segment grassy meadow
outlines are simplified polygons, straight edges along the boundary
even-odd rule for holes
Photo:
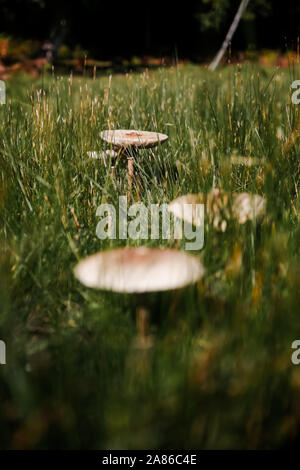
[[[224,68],[213,73],[196,66],[190,66],[95,78],[48,75],[34,81],[22,75],[7,83],[7,104],[0,107],[0,338],[7,346],[7,365],[0,365],[0,449],[167,449],[172,448],[219,449],[287,448],[298,442],[300,421],[300,366],[291,364],[292,342],[300,337],[300,204],[299,199],[300,107],[291,103],[291,82],[300,77],[300,66],[292,66],[286,70],[243,65]],[[156,317],[154,346],[147,354],[132,347],[136,334],[135,297],[88,289],[75,280],[73,269],[79,259],[96,252],[126,245],[140,245],[184,248],[184,241],[164,240],[98,240],[96,210],[100,203],[113,203],[128,191],[126,165],[114,173],[102,161],[89,158],[86,152],[107,150],[108,146],[99,137],[101,131],[109,128],[152,130],[168,134],[170,140],[154,149],[140,151],[131,198],[145,203],[167,203],[178,196],[190,193],[209,193],[214,185],[229,192],[247,192],[259,194],[266,199],[266,213],[261,222],[240,225],[228,218],[225,232],[216,230],[206,220],[204,248],[194,253],[205,266],[205,276],[197,285],[148,298]],[[232,156],[258,158],[258,165],[233,164]]]

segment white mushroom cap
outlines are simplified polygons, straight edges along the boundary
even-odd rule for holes
[[[240,224],[244,224],[248,220],[253,220],[263,215],[265,211],[266,201],[264,198],[256,194],[244,193],[236,193],[233,195],[233,199],[232,210],[234,215],[237,219]]]
[[[108,149],[109,150],[99,152],[95,151],[88,151],[87,154],[90,158],[95,159],[101,159],[105,162],[111,158],[112,159],[116,159],[118,155],[118,154],[116,151]]]
[[[94,254],[79,262],[75,268],[74,273],[78,280],[88,287],[110,290],[117,292],[137,293],[165,291],[180,288],[195,282],[203,276],[204,271],[203,267],[197,258],[184,252],[171,249],[165,249],[141,247],[127,247]]]
[[[226,219],[222,220],[221,214],[230,217],[229,206],[229,199],[230,193],[222,191],[218,188],[214,188],[212,192],[205,197],[203,194],[189,194],[178,198],[169,203],[168,208],[175,216],[192,224],[199,226],[203,224],[203,216],[196,213],[196,205],[205,202],[208,212],[212,218],[212,223],[215,229],[220,227],[222,231],[226,231]],[[232,214],[237,219],[238,223],[243,224],[248,220],[253,220],[262,216],[265,212],[266,204],[266,200],[262,197],[256,194],[246,193],[233,193],[232,198]]]
[[[182,220],[184,220],[191,224],[195,226],[202,226],[204,222],[204,215],[201,211],[197,211],[197,205],[201,204],[201,199],[200,195],[192,194],[181,196],[177,198],[168,204],[168,209],[173,215]]]
[[[146,148],[153,147],[157,145],[164,142],[168,139],[168,135],[155,132],[144,131],[140,130],[104,130],[100,135],[103,140],[112,145],[119,148],[136,147]]]

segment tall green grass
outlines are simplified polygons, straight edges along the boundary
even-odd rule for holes
[[[277,448],[294,444],[299,434],[299,415],[300,368],[291,363],[291,342],[300,337],[299,301],[300,297],[299,154],[299,108],[291,103],[290,83],[300,75],[300,68],[268,70],[245,65],[232,67],[213,73],[193,66],[95,79],[50,76],[33,82],[24,76],[7,83],[7,105],[0,108],[0,337],[7,344],[7,364],[0,367],[0,448],[130,448]],[[108,147],[99,138],[100,131],[108,128],[135,128],[167,133],[170,140],[156,149],[140,151],[132,197],[147,204],[168,202],[179,195],[198,192],[208,193],[214,185],[230,192],[246,191],[263,195],[267,201],[267,211],[262,223],[238,225],[229,219],[225,233],[216,231],[206,222],[204,249],[195,254],[206,267],[206,275],[199,284],[177,292],[155,296],[149,300],[160,319],[156,326],[156,342],[146,361],[132,347],[136,332],[134,313],[136,300],[133,296],[91,291],[77,282],[72,272],[77,260],[97,251],[125,245],[174,246],[174,240],[99,240],[96,236],[96,209],[101,202],[115,203],[119,195],[126,195],[128,187],[126,168],[121,166],[117,175],[113,175],[109,166],[88,157],[87,151],[102,151]],[[257,157],[263,164],[253,167],[231,166],[231,155]]]

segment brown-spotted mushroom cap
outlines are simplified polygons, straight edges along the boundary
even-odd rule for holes
[[[204,268],[197,258],[184,252],[171,249],[165,249],[142,247],[126,247],[97,253],[79,262],[74,271],[76,278],[88,287],[127,293],[136,293],[155,292],[171,290],[181,288],[195,282],[203,276]]]
[[[138,147],[144,148],[148,148],[153,147],[159,144],[164,142],[168,139],[168,135],[155,132],[146,131],[138,130],[104,130],[100,135],[103,140],[117,148]]]

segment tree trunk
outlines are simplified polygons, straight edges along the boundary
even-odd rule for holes
[[[223,43],[219,51],[209,66],[209,70],[215,70],[223,56],[236,30],[242,16],[247,7],[249,0],[242,0],[239,7],[237,12],[231,25]]]

